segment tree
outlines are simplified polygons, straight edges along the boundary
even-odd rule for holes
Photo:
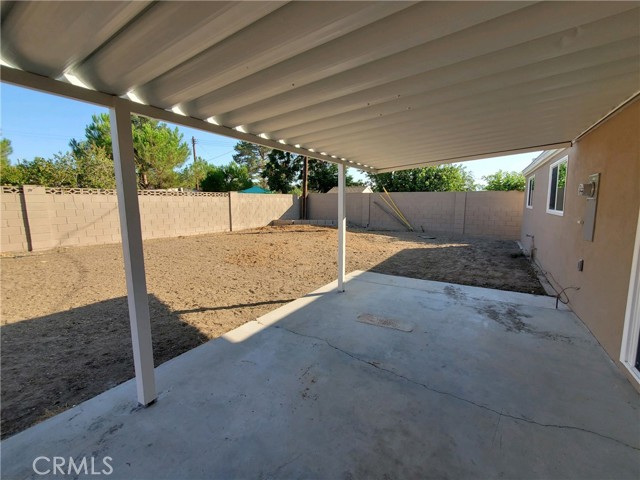
[[[268,147],[258,145],[244,141],[239,141],[234,147],[235,152],[232,157],[237,164],[246,166],[247,169],[253,181],[260,183],[264,183],[261,174],[268,160],[268,156],[272,149]]]
[[[196,190],[201,190],[201,183],[207,175],[209,171],[213,166],[206,162],[202,157],[198,157],[195,161],[185,167],[178,175],[178,185],[185,188]]]
[[[20,173],[15,166],[11,165],[10,158],[13,152],[10,140],[3,138],[0,142],[0,184],[5,185],[17,185],[22,184]]]
[[[77,187],[77,171],[76,162],[73,156],[69,153],[63,154],[55,154],[53,159],[47,159],[40,157],[36,157],[31,161],[24,161],[17,164],[15,168],[18,172],[21,184],[41,185],[52,187]]]
[[[10,139],[2,138],[0,141],[0,161],[2,166],[11,164],[9,158],[12,154],[13,150]]]
[[[139,187],[143,189],[156,188],[169,188],[175,186],[178,181],[178,174],[175,169],[182,166],[188,157],[190,152],[188,144],[183,141],[183,136],[177,128],[172,129],[164,123],[145,117],[132,115],[132,129],[135,161]],[[85,129],[85,139],[81,141],[71,139],[70,146],[75,157],[80,158],[86,154],[88,145],[92,145],[99,149],[103,149],[107,156],[113,160],[111,141],[110,121],[108,114],[92,115],[92,121]]]
[[[464,166],[447,164],[431,167],[426,167],[387,173],[375,174],[368,174],[374,190],[380,192],[384,187],[387,191],[402,192],[411,192],[424,191],[435,192],[458,191],[472,191],[476,189],[473,176]]]
[[[205,178],[201,181],[201,187],[203,191],[212,192],[222,192],[243,190],[249,188],[253,185],[247,168],[232,161],[228,165],[224,165],[219,167],[213,166],[210,167]]]
[[[262,173],[263,178],[266,179],[268,187],[272,192],[287,193],[291,193],[296,186],[294,182],[299,179],[299,175],[302,169],[303,157],[279,150],[274,149],[268,155],[268,161],[265,166]]]
[[[77,187],[84,188],[114,189],[116,186],[115,174],[113,161],[108,155],[104,147],[101,147],[87,142],[83,148],[82,155],[78,156],[74,155],[77,173]]]
[[[309,161],[308,184],[308,189],[311,191],[326,193],[332,188],[338,185],[338,164],[326,162],[320,160],[310,159]],[[357,185],[363,184],[354,180],[352,175],[349,174],[347,169],[345,182],[346,186]]]
[[[526,179],[522,174],[514,171],[510,172],[505,172],[501,170],[488,176],[483,176],[483,180],[488,183],[484,188],[491,191],[510,191],[514,190],[521,191],[525,190]]]

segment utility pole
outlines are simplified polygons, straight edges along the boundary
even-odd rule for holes
[[[308,158],[309,157],[305,156],[303,166],[303,180],[302,203],[302,219],[305,220],[307,219],[307,210],[308,188]]]
[[[195,190],[198,190],[199,184],[198,174],[196,166],[196,158],[197,160],[196,153],[196,140],[194,136],[192,136],[192,140],[193,158],[193,168],[195,180]]]

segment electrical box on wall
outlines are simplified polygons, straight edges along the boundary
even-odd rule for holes
[[[593,241],[595,228],[595,223],[597,206],[597,202],[599,190],[599,183],[600,173],[589,175],[587,183],[580,184],[578,190],[579,195],[586,197],[586,205],[583,223],[583,239],[587,241]]]

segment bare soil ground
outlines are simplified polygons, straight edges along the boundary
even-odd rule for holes
[[[6,437],[73,406],[133,377],[133,369],[121,245],[110,245],[74,248],[1,258],[1,416],[2,437]],[[145,241],[145,254],[156,366],[336,279],[336,229],[309,226],[268,227],[248,231]],[[544,292],[526,259],[521,255],[515,242],[481,239],[439,237],[431,240],[415,233],[350,231],[347,237],[347,271],[370,270],[388,274],[539,294]]]

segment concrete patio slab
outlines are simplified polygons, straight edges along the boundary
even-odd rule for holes
[[[333,283],[157,367],[159,401],[147,409],[135,405],[135,385],[130,381],[2,442],[2,473],[4,478],[44,478],[33,471],[34,459],[40,472],[53,468],[53,457],[63,457],[65,474],[71,457],[76,465],[86,458],[89,472],[93,456],[96,471],[112,469],[108,478],[145,479],[206,478],[210,479],[281,478],[359,479],[364,478],[640,478],[640,397],[573,313],[565,309],[555,310],[555,299],[535,296],[354,271],[348,278],[347,292],[338,294]]]

